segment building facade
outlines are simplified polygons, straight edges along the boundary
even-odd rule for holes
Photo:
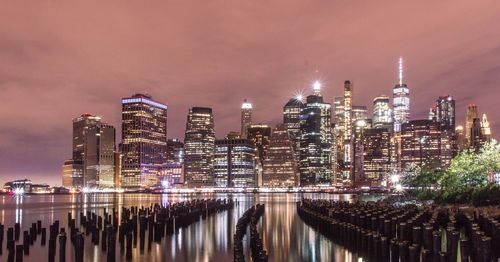
[[[300,145],[299,171],[300,175],[299,182],[301,186],[308,186],[322,184],[331,184],[332,178],[332,159],[331,154],[333,144],[331,118],[332,109],[330,104],[324,102],[320,92],[321,85],[317,81],[314,86],[314,94],[307,97],[305,106],[301,112],[300,121],[301,132]]]
[[[215,186],[214,173],[214,161],[215,141],[214,120],[211,108],[203,107],[194,107],[189,110],[187,119],[184,143],[184,174],[187,184],[192,187]]]
[[[263,162],[263,186],[272,188],[277,187],[292,187],[297,185],[297,167],[294,148],[290,138],[290,133],[284,125],[280,125],[273,129],[271,134],[269,147],[266,158]]]
[[[256,173],[255,172],[255,149],[251,141],[247,139],[223,139],[219,140],[216,140],[215,147],[214,169],[215,183],[216,187],[253,187],[256,185],[255,180]]]
[[[352,109],[353,105],[353,100],[352,96],[353,92],[353,84],[348,80],[344,82],[344,129],[344,137],[343,168],[343,179],[348,181],[352,179],[353,173],[353,119]]]
[[[364,176],[365,181],[369,181],[371,185],[379,185],[387,176],[391,170],[391,129],[390,128],[368,128],[364,130],[363,140],[364,152]]]
[[[116,132],[114,127],[110,125],[102,123],[98,123],[95,125],[91,126],[86,129],[84,137],[84,184],[86,187],[97,188],[111,188],[115,187],[115,154],[116,150],[115,145]]]
[[[159,175],[161,167],[167,160],[167,106],[152,99],[150,95],[136,94],[132,96],[122,99],[122,142],[121,146],[122,158],[122,177],[121,179],[122,187],[132,189],[151,187],[159,184]]]
[[[390,106],[390,101],[389,97],[385,96],[378,96],[380,97],[376,97],[373,101],[373,126],[376,127],[392,127],[393,122],[392,117],[392,110]]]
[[[438,168],[445,168],[450,164],[452,152],[451,144],[446,132],[441,132],[439,123],[431,120],[413,120],[402,125],[401,134],[401,163],[403,170],[412,164],[431,169]]]

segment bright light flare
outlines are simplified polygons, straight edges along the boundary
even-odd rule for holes
[[[13,190],[13,194],[16,196],[20,196],[24,194],[25,193],[24,188],[14,188]]]
[[[316,91],[320,91],[322,85],[321,84],[319,81],[315,81],[313,85],[313,90]]]

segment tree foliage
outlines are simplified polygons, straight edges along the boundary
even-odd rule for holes
[[[442,170],[423,167],[416,165],[410,165],[403,173],[402,184],[411,188],[420,196],[424,198],[432,198],[438,202],[449,203],[472,203],[477,205],[496,204],[500,204],[500,186],[488,183],[488,173],[500,173],[500,144],[494,140],[492,142],[486,143],[477,151],[471,150],[465,150],[458,154],[452,161],[450,165],[446,170]],[[431,187],[437,190],[431,192]]]

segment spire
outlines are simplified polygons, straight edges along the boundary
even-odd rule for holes
[[[398,81],[399,79],[399,84],[400,86],[403,85],[403,59],[401,56],[399,59],[399,76]]]

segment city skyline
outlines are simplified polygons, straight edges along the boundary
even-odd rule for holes
[[[480,114],[486,113],[491,124],[494,138],[498,138],[500,116],[495,107],[499,98],[496,92],[500,79],[496,63],[500,58],[497,46],[500,38],[472,30],[494,19],[492,10],[485,10],[472,21],[458,21],[457,16],[476,10],[474,4],[463,4],[455,7],[436,4],[436,8],[451,8],[439,19],[437,14],[430,17],[441,26],[441,35],[426,35],[426,25],[414,28],[413,32],[394,30],[383,36],[369,35],[367,43],[361,44],[359,37],[354,36],[355,48],[336,38],[351,30],[366,30],[372,20],[383,28],[391,27],[390,21],[374,15],[362,19],[354,18],[353,24],[341,22],[342,14],[329,18],[327,13],[315,8],[313,4],[304,8],[317,12],[317,20],[308,21],[306,27],[336,22],[340,25],[320,26],[309,33],[300,26],[304,48],[292,43],[289,49],[278,51],[290,43],[285,40],[273,40],[268,37],[273,31],[256,32],[257,25],[245,26],[259,41],[245,41],[249,46],[232,45],[226,41],[227,51],[219,50],[217,39],[207,39],[204,46],[194,46],[193,69],[184,63],[185,50],[178,57],[170,53],[183,43],[160,47],[140,41],[136,44],[156,51],[166,50],[159,59],[154,59],[152,52],[145,50],[133,51],[130,46],[120,47],[114,54],[110,49],[120,38],[116,35],[107,36],[102,46],[90,36],[89,40],[98,50],[85,49],[63,26],[45,28],[66,17],[60,14],[51,19],[37,16],[44,33],[54,33],[59,40],[37,38],[36,34],[28,30],[30,22],[18,23],[18,33],[9,30],[18,20],[7,13],[21,8],[13,4],[1,12],[3,19],[11,19],[0,31],[5,37],[0,45],[0,52],[6,54],[0,65],[0,89],[8,100],[1,106],[0,171],[1,179],[24,177],[53,184],[60,184],[60,165],[71,153],[71,131],[70,120],[86,112],[100,116],[117,129],[117,144],[120,140],[120,98],[144,91],[169,107],[168,138],[183,138],[186,113],[191,106],[206,106],[214,109],[216,137],[221,138],[230,131],[238,131],[240,126],[240,103],[246,98],[253,103],[253,122],[267,124],[272,127],[281,122],[283,105],[297,92],[312,93],[310,85],[318,78],[322,81],[325,102],[333,104],[333,97],[342,95],[343,81],[348,79],[354,82],[353,105],[366,105],[371,113],[373,98],[381,95],[392,96],[392,88],[397,82],[397,59],[402,55],[405,60],[405,81],[411,89],[411,119],[426,119],[430,108],[439,96],[451,94],[457,102],[457,125],[465,125],[466,104],[475,103]],[[247,36],[238,34],[243,29],[225,28],[220,23],[212,30],[225,36],[234,35],[244,40]],[[241,23],[248,22],[249,17],[237,17],[237,10],[221,11],[225,18],[232,18]],[[258,49],[265,54],[249,58],[247,52],[260,45],[271,47],[269,51]],[[131,34],[139,34],[149,23],[145,22],[134,28],[121,28],[117,30],[132,30]],[[449,37],[456,39],[466,28],[470,35],[452,43],[444,42]],[[387,12],[405,10],[401,5],[388,6]],[[320,37],[325,32],[342,25],[346,28]],[[202,55],[205,46],[210,51],[220,51],[218,55]],[[388,44],[392,47],[381,51],[372,46]],[[272,21],[271,14],[277,10],[272,9],[261,23]],[[103,33],[95,28],[87,32],[94,37]],[[194,21],[174,17],[184,26]],[[110,18],[94,14],[99,22],[103,22]],[[423,6],[415,5],[415,12],[424,12]],[[411,25],[415,18],[410,17],[402,24]],[[86,27],[81,21],[69,21],[74,25]],[[285,39],[294,39],[292,33],[284,32]],[[235,60],[230,59],[232,53],[241,49]],[[396,43],[395,39],[407,37],[408,41]],[[375,15],[383,15],[382,9],[374,9]],[[277,21],[280,27],[292,20]],[[183,39],[187,40],[193,37],[188,32]],[[67,61],[75,58],[76,67]],[[124,14],[117,13],[118,19],[124,19]],[[139,10],[144,15],[153,10]],[[468,46],[468,52],[457,52]],[[101,53],[107,53],[101,58],[96,57]],[[65,7],[57,7],[60,12]],[[126,54],[125,58],[115,59]],[[140,65],[131,65],[138,61]]]

